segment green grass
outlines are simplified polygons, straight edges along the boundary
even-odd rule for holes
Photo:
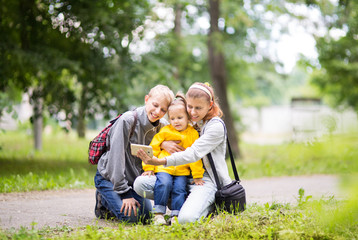
[[[43,151],[33,151],[32,136],[27,135],[25,131],[0,132],[0,192],[12,192],[68,188],[84,188],[93,187],[93,178],[97,166],[90,165],[87,160],[87,155],[89,139],[78,139],[74,133],[68,134],[61,132],[56,132],[52,134],[43,134]],[[358,172],[358,134],[327,137],[323,138],[318,141],[309,144],[301,143],[289,143],[280,145],[264,146],[242,143],[240,146],[244,157],[236,161],[241,179],[248,179],[272,176],[323,174],[348,174]],[[233,177],[231,166],[228,162],[231,176]]]
[[[293,207],[293,205],[276,203],[260,205],[250,205],[247,210],[238,215],[232,215],[227,213],[223,213],[203,219],[197,222],[182,225],[176,224],[169,226],[144,225],[140,224],[134,225],[113,222],[110,227],[101,227],[97,225],[90,225],[74,229],[65,226],[60,228],[26,229],[0,231],[0,239],[357,239],[358,233],[357,211],[358,209],[357,205],[352,202],[339,202],[333,199],[327,200],[303,201]],[[354,198],[356,202],[358,198]]]
[[[242,144],[241,146],[243,157],[242,161],[238,161],[238,166],[240,173],[243,178],[248,179],[266,176],[282,176],[301,175],[324,174],[349,174],[358,172],[358,133],[353,133],[349,135],[326,136],[314,142],[306,143],[288,143],[280,145],[259,146],[257,145]]]
[[[314,201],[301,190],[298,194],[298,204],[286,204],[276,203],[248,206],[246,211],[236,216],[224,213],[190,224],[167,226],[139,225],[131,225],[113,222],[110,227],[101,227],[97,225],[87,226],[73,229],[67,226],[56,228],[28,229],[24,228],[20,229],[0,230],[0,239],[178,239],[357,239],[358,233],[358,181],[357,177],[358,167],[358,134],[326,137],[310,144],[288,144],[268,146],[241,144],[243,159],[237,161],[241,178],[245,179],[269,176],[320,174],[337,174],[342,175],[343,182],[352,197],[345,201],[338,201],[334,199]],[[33,151],[32,137],[23,132],[2,132],[0,136],[0,192],[26,191],[65,188],[82,188],[93,187],[93,177],[97,168],[87,162],[87,152],[89,140],[80,140],[72,134],[68,135],[60,132],[50,135],[44,135],[44,143],[43,150],[39,152]]]
[[[93,178],[96,170],[96,166],[90,165],[87,160],[87,152],[89,140],[83,139],[78,139],[73,135],[60,132],[52,135],[44,135],[42,151],[33,151],[32,137],[23,132],[4,132],[0,134],[0,192],[12,192],[69,188],[84,188],[93,187]]]

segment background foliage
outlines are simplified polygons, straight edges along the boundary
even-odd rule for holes
[[[356,109],[356,60],[357,4],[353,1],[341,1],[334,3],[328,0],[318,1],[233,1],[227,0],[219,1],[214,12],[208,1],[183,0],[179,1],[149,1],[145,0],[127,1],[98,1],[92,4],[86,1],[58,0],[21,0],[9,1],[1,0],[0,45],[1,82],[0,113],[11,110],[12,106],[21,100],[21,94],[28,93],[35,111],[32,120],[34,127],[35,147],[41,150],[42,117],[48,113],[54,117],[64,113],[65,119],[72,122],[72,127],[77,128],[79,137],[85,137],[87,123],[94,118],[109,118],[134,106],[141,105],[148,89],[159,83],[166,84],[174,90],[184,91],[193,82],[219,81],[215,86],[227,97],[233,116],[227,113],[229,126],[230,118],[240,121],[233,106],[254,106],[259,109],[266,105],[287,103],[293,95],[318,95],[313,91],[308,92],[296,91],[298,84],[304,84],[309,77],[322,91],[321,96],[332,96],[331,103],[348,105]],[[284,62],[280,62],[272,47],[280,34],[289,34],[293,22],[306,27],[317,39],[318,60],[289,73],[284,71]],[[222,82],[212,77],[208,49],[211,45],[222,55],[225,63],[222,73],[226,80]],[[319,17],[312,22],[306,12],[318,10]],[[209,25],[215,11],[219,14],[216,25]],[[209,34],[216,27],[215,35]],[[209,36],[213,44],[208,45]]]

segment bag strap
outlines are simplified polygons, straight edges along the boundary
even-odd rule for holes
[[[133,112],[134,120],[134,122],[130,130],[129,140],[130,142],[130,139],[134,133],[135,128],[137,123],[137,112],[135,109],[131,112]],[[122,114],[118,115],[117,117],[110,121],[110,124],[113,125],[119,118]],[[110,149],[110,144],[107,149],[108,152]]]
[[[235,179],[239,182],[240,182],[240,179],[237,171],[236,166],[234,159],[234,158],[229,141],[227,134],[226,128],[224,123],[223,122],[221,123],[225,126],[224,127],[226,134],[227,147],[229,152],[231,164],[233,171]],[[207,156],[210,164],[212,168],[215,180],[218,190],[222,189],[221,188],[221,186],[216,169],[211,153],[208,153]]]
[[[218,175],[215,167],[211,153],[208,153],[207,156],[209,160],[210,164],[211,165],[215,180],[218,190],[222,189],[221,188],[221,185],[219,181]]]
[[[137,122],[137,111],[135,109],[132,111],[134,118],[134,122],[131,128],[129,138],[131,138],[134,132]],[[113,125],[119,118],[122,114],[121,114],[114,119],[110,121],[110,125],[111,124]]]
[[[240,182],[240,180],[237,170],[236,165],[235,163],[233,154],[231,148],[228,137],[227,135],[227,144],[229,152],[231,163],[232,166],[235,179]]]
[[[131,111],[133,112],[134,118],[134,124],[132,126],[129,138],[131,138],[134,132],[137,122],[137,117],[138,119],[137,115],[137,111],[135,110]]]

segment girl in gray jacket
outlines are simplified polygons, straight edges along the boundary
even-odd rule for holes
[[[166,114],[169,105],[172,101],[174,97],[173,93],[168,87],[161,85],[156,85],[145,97],[145,106],[137,108],[133,111],[127,111],[117,120],[111,128],[108,134],[106,143],[109,150],[102,155],[98,163],[97,170],[94,180],[97,189],[96,194],[95,216],[99,218],[103,218],[114,217],[122,221],[135,222],[148,219],[149,214],[152,209],[150,201],[138,195],[133,189],[133,183],[136,177],[140,175],[142,171],[142,163],[140,159],[135,156],[131,155],[130,147],[130,143],[143,144],[149,145],[154,135],[159,132],[160,128],[168,124],[166,120],[161,118]],[[134,133],[130,135],[130,131],[134,125]],[[135,122],[135,115],[137,119]]]
[[[228,184],[232,181],[229,175],[225,159],[226,145],[226,137],[225,126],[221,118],[222,112],[216,101],[213,90],[208,84],[198,83],[194,83],[189,89],[186,95],[187,103],[187,109],[192,121],[197,123],[200,129],[200,137],[189,147],[184,151],[176,152],[177,150],[169,150],[171,143],[167,142],[167,146],[162,144],[162,148],[164,148],[169,152],[175,152],[171,155],[163,159],[151,158],[143,151],[139,151],[138,155],[146,164],[159,165],[174,166],[191,163],[202,159],[205,170],[203,179],[206,183],[203,185],[190,185],[188,198],[186,200],[179,213],[178,218],[179,223],[193,222],[198,220],[202,217],[206,217],[213,209],[215,200],[215,193],[217,189],[214,176],[206,154],[211,153],[214,160],[220,183],[224,186]],[[155,176],[139,176],[134,183],[134,190],[140,195],[148,198],[152,197],[155,180]]]

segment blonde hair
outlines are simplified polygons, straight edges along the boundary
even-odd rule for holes
[[[169,104],[173,101],[174,97],[174,95],[173,91],[169,89],[170,88],[164,85],[159,84],[154,87],[149,91],[148,96],[150,97],[159,95],[164,96],[164,97],[167,101],[168,105]]]
[[[189,98],[205,98],[209,104],[213,103],[212,104],[210,109],[206,115],[203,119],[204,121],[209,120],[214,117],[219,116],[217,117],[222,117],[223,113],[218,103],[218,99],[215,96],[213,88],[211,87],[209,83],[203,83],[197,82],[193,84],[192,84],[188,91],[187,92],[186,97]],[[204,91],[203,87],[204,88],[206,89]]]
[[[187,104],[184,94],[180,92],[178,92],[175,97],[173,101],[171,103],[168,108],[168,116],[169,114],[169,109],[173,106],[175,106],[182,105],[185,110],[186,113],[188,117],[189,120],[190,118],[189,113],[187,111]]]

